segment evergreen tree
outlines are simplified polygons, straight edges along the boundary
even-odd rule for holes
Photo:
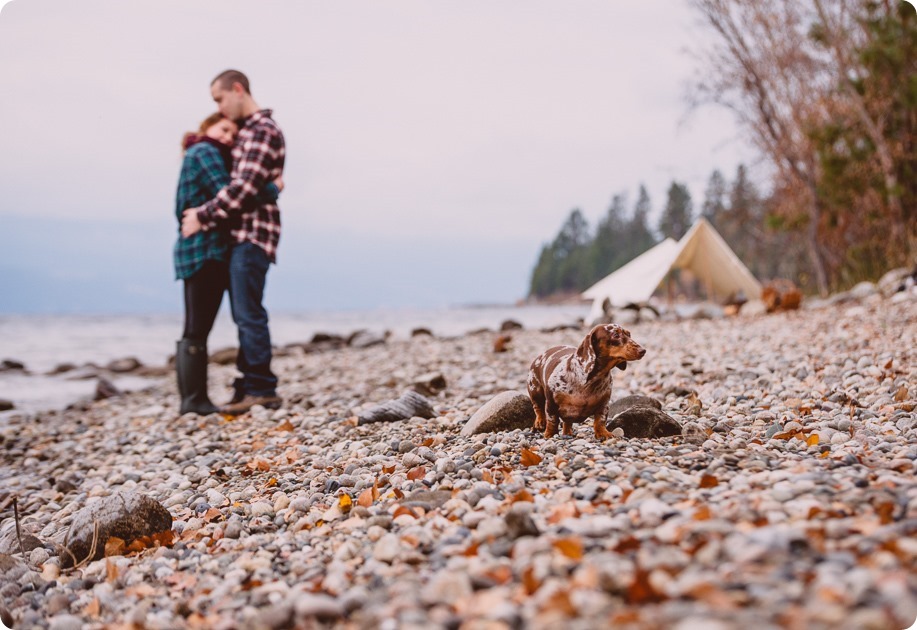
[[[626,223],[625,219],[626,207],[626,195],[617,193],[613,198],[610,206],[605,216],[599,223],[596,230],[595,238],[590,249],[590,258],[589,262],[592,269],[592,281],[600,279],[622,265],[621,259],[626,245]]]
[[[728,192],[727,182],[721,172],[718,169],[713,171],[708,182],[701,214],[705,218],[720,232],[720,224],[727,210],[726,203],[726,199]]]
[[[623,263],[624,264],[643,253],[658,243],[648,224],[648,218],[651,211],[651,201],[644,185],[640,185],[637,202],[632,216],[625,226],[625,238],[627,256]]]
[[[585,269],[588,256],[588,248],[591,238],[588,223],[579,209],[574,209],[562,227],[552,246],[557,270],[557,275],[555,279],[555,291],[568,292],[582,290],[589,277],[589,271]]]
[[[737,169],[736,177],[730,189],[728,219],[725,223],[721,234],[737,255],[756,275],[760,275],[766,268],[764,245],[765,236],[763,228],[765,219],[764,206],[756,187],[749,178],[746,167],[740,164]]]
[[[686,186],[673,181],[668,191],[668,199],[659,224],[659,230],[664,238],[671,237],[677,240],[683,236],[691,226],[692,220],[692,204],[690,194]]]
[[[551,245],[546,244],[542,247],[538,261],[532,273],[529,295],[541,298],[546,297],[554,291],[554,272],[556,268],[554,264],[554,253]]]

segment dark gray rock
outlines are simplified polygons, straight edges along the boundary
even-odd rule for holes
[[[112,383],[103,377],[99,377],[96,387],[94,398],[96,401],[115,397],[121,395],[121,391]]]
[[[48,375],[57,375],[65,373],[70,372],[77,369],[76,365],[72,363],[62,363],[57,365],[54,369],[49,372],[48,371]]]
[[[530,516],[526,513],[511,510],[506,515],[505,519],[508,536],[513,540],[525,536],[529,536],[536,537],[540,535],[540,531]]]
[[[611,431],[621,427],[626,438],[657,438],[680,435],[682,434],[682,427],[677,421],[664,412],[654,407],[638,406],[626,410],[612,417],[607,424],[607,428]]]
[[[358,425],[380,422],[388,422],[408,419],[413,417],[430,418],[434,417],[435,412],[430,401],[415,391],[408,391],[401,397],[365,411],[358,416]]]
[[[383,334],[373,333],[365,330],[361,330],[353,333],[347,340],[347,344],[351,347],[361,349],[384,344],[386,341],[388,335],[387,333]]]
[[[500,331],[503,332],[514,330],[522,330],[523,326],[519,321],[511,320],[506,320],[501,324]]]
[[[105,542],[111,537],[121,538],[127,545],[139,538],[170,530],[172,526],[172,517],[168,510],[152,498],[133,492],[122,492],[101,499],[75,513],[65,539],[65,547],[70,551],[61,555],[62,569],[74,565],[74,556],[78,563],[88,556],[92,546],[96,525],[99,527],[94,560],[104,557]]]
[[[0,399],[0,411],[7,411],[11,410],[15,408],[14,402],[4,399]]]
[[[127,357],[112,361],[106,366],[106,370],[115,373],[127,373],[132,372],[143,366],[142,363],[136,357]]]
[[[528,395],[514,390],[510,390],[497,395],[479,409],[467,422],[461,430],[461,434],[465,436],[482,433],[532,428],[535,417],[534,409]]]
[[[430,329],[421,327],[420,328],[416,328],[411,331],[411,337],[425,336],[434,337],[433,333]]]
[[[0,372],[7,371],[25,371],[25,365],[21,362],[16,360],[10,359],[5,359],[0,362]]]
[[[628,409],[636,407],[650,407],[662,410],[662,403],[654,398],[640,395],[631,395],[619,399],[613,402],[609,405],[607,418],[612,418],[616,415]]]

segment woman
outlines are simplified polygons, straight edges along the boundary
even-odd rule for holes
[[[174,249],[175,277],[184,281],[185,320],[183,336],[176,346],[176,372],[181,401],[180,414],[191,412],[205,415],[219,411],[209,399],[207,389],[207,341],[228,284],[228,262],[230,242],[228,229],[199,232],[188,238],[180,237],[182,214],[185,209],[199,206],[213,198],[225,186],[229,184],[232,164],[232,144],[239,127],[233,122],[216,112],[203,121],[197,134],[187,133],[183,139],[184,156],[176,198],[176,216],[179,228],[179,237]],[[270,202],[276,201],[283,182],[279,179],[267,185],[260,195]]]

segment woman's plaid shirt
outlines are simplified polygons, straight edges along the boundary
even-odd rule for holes
[[[233,218],[232,239],[238,243],[249,241],[263,248],[272,262],[276,260],[276,252],[281,230],[279,206],[275,203],[251,203],[264,187],[282,174],[285,158],[285,146],[283,134],[271,117],[271,110],[260,110],[247,118],[239,131],[233,150],[233,166],[230,183],[198,210],[198,217],[205,232],[211,231]]]
[[[230,242],[227,235],[215,230],[208,232],[199,232],[188,238],[183,238],[180,233],[182,214],[185,209],[199,206],[211,199],[230,182],[229,174],[220,151],[214,146],[205,142],[200,142],[190,147],[185,154],[176,195],[176,216],[179,226],[179,237],[174,248],[174,265],[177,279],[187,279],[199,270],[206,260],[226,260]]]

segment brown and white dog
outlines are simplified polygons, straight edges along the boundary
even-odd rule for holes
[[[570,346],[555,346],[538,356],[532,363],[527,384],[528,392],[536,414],[534,430],[543,431],[546,439],[557,434],[559,420],[563,422],[562,436],[573,436],[573,423],[594,416],[594,434],[597,439],[606,439],[612,435],[606,428],[606,416],[612,389],[612,368],[626,369],[627,362],[641,359],[645,354],[645,349],[631,339],[629,332],[616,324],[595,326],[577,348]]]

